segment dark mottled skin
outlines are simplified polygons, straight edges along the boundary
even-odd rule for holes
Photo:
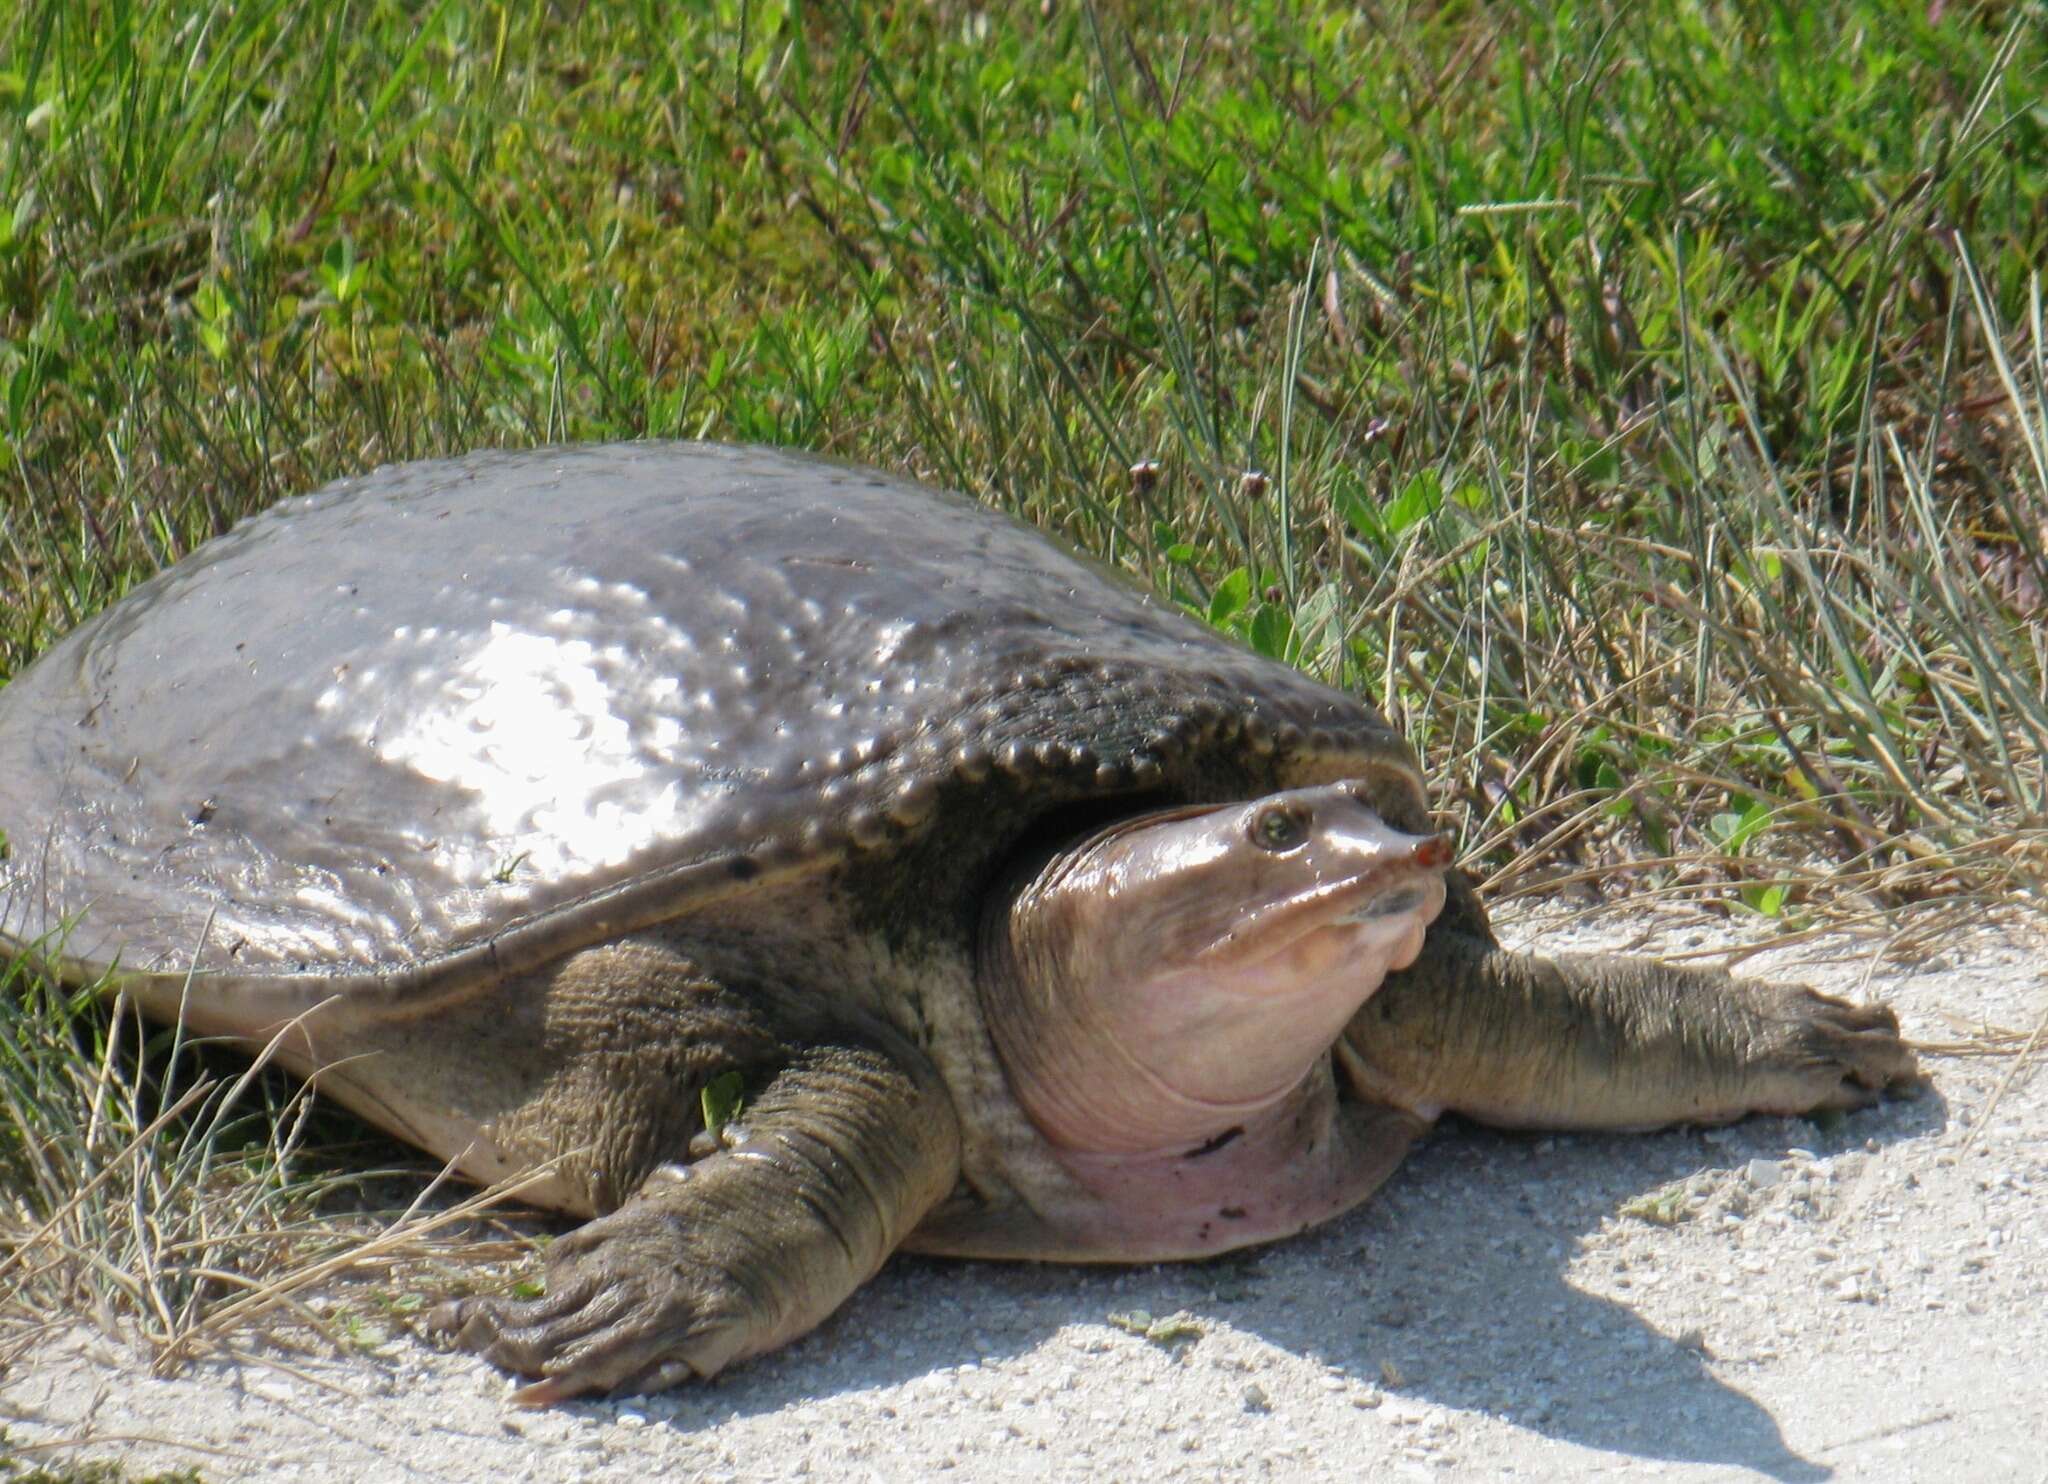
[[[541,1171],[532,1199],[594,1219],[552,1248],[543,1300],[468,1299],[438,1322],[496,1362],[539,1380],[526,1399],[662,1386],[774,1346],[817,1323],[896,1249],[1096,1259],[1200,1254],[1293,1231],[1362,1199],[1441,1110],[1542,1127],[1629,1126],[1861,1103],[1913,1071],[1889,1014],[1713,975],[1610,960],[1543,961],[1502,953],[1460,873],[1414,967],[1390,977],[1272,1121],[1193,1140],[1186,1159],[1145,1175],[1142,1213],[1052,1156],[1013,1096],[987,1031],[977,943],[1012,860],[1142,808],[1238,800],[1350,778],[1398,830],[1430,830],[1416,762],[1372,708],[1244,651],[1001,515],[884,475],[773,451],[657,444],[485,455],[387,470],[281,505],[195,553],[62,641],[0,694],[0,934],[75,981],[107,970],[152,1013],[261,1046],[284,1026],[283,1055],[351,1107],[486,1179]],[[698,1092],[730,1069],[747,1084],[740,1127],[704,1133]]]

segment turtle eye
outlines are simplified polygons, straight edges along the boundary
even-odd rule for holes
[[[1295,849],[1307,839],[1310,818],[1306,810],[1294,805],[1275,804],[1261,809],[1252,821],[1248,832],[1252,842],[1260,848],[1271,852],[1282,853]]]

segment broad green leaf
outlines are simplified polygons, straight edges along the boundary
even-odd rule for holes
[[[1251,595],[1251,578],[1248,569],[1238,568],[1229,573],[1217,586],[1211,597],[1208,616],[1211,625],[1222,627],[1249,603]]]

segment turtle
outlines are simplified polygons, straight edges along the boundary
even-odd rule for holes
[[[67,635],[0,692],[0,940],[67,983],[98,983],[192,1032],[275,1052],[322,1093],[480,1182],[521,1179],[524,1200],[582,1221],[547,1248],[541,1296],[483,1292],[433,1308],[430,1328],[522,1379],[521,1402],[659,1390],[773,1349],[819,1325],[895,1252],[1119,1264],[1197,1258],[1292,1235],[1362,1202],[1444,1113],[1511,1128],[1626,1130],[1861,1107],[1919,1077],[1891,1011],[1695,967],[1507,951],[1431,813],[1417,755],[1372,705],[1253,652],[1012,516],[907,479],[795,452],[682,441],[495,451],[390,467],[281,502],[206,543]]]

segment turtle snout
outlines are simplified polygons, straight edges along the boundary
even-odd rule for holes
[[[1413,916],[1426,923],[1440,912],[1446,892],[1441,873],[1451,863],[1452,851],[1448,841],[1441,834],[1419,840],[1393,873],[1397,878],[1365,898],[1342,919],[1351,924],[1381,923]]]

